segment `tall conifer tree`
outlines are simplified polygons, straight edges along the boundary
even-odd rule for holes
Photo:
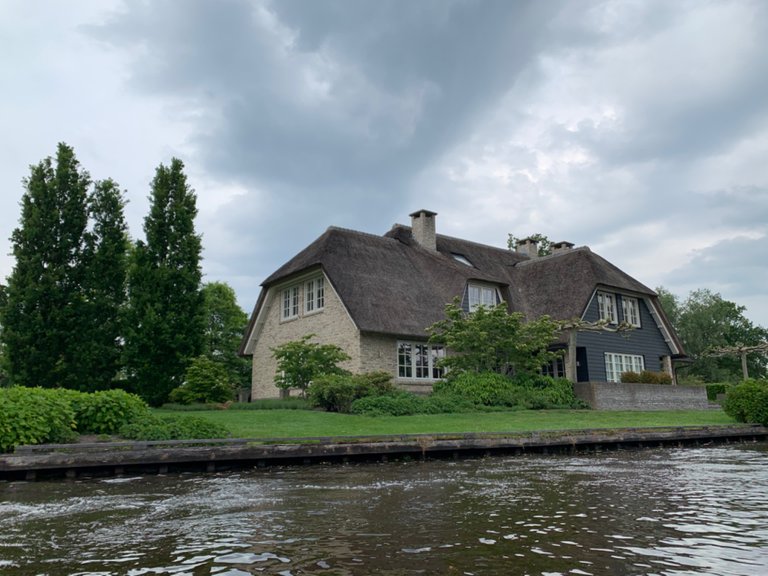
[[[24,180],[25,192],[22,198],[22,211],[19,228],[15,229],[11,237],[16,264],[8,281],[6,305],[3,310],[3,338],[6,348],[6,364],[11,382],[22,385],[52,387],[73,386],[72,363],[75,354],[71,348],[73,328],[79,321],[83,299],[81,288],[84,274],[83,251],[87,220],[87,202],[90,177],[80,166],[71,147],[61,143],[57,150],[55,165],[50,157],[31,167],[30,177]]]
[[[129,378],[135,390],[154,406],[166,401],[171,390],[181,384],[188,362],[202,352],[204,327],[203,300],[201,289],[201,238],[195,233],[194,220],[197,213],[195,193],[188,187],[181,160],[173,159],[170,166],[159,165],[152,183],[150,214],[145,218],[144,227],[146,242],[138,241],[133,249],[129,271],[129,308],[127,322],[125,360]]]
[[[89,202],[89,211],[91,226],[85,237],[84,256],[85,271],[82,288],[83,299],[76,352],[80,362],[74,367],[79,369],[76,375],[79,389],[93,391],[112,387],[122,367],[122,347],[124,306],[126,298],[126,282],[129,241],[124,214],[125,203],[122,192],[114,181],[109,179],[96,183]]]

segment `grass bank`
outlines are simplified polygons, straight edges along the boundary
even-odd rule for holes
[[[247,438],[304,437],[329,436],[407,434],[423,433],[428,434],[484,432],[527,432],[547,430],[724,425],[737,424],[721,410],[640,412],[575,410],[548,410],[424,415],[389,417],[372,417],[304,410],[212,410],[195,412],[195,416],[202,417],[223,425],[230,429],[234,437]],[[179,414],[171,411],[156,410],[156,414]]]

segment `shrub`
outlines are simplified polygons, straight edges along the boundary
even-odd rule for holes
[[[127,439],[148,441],[227,438],[231,435],[230,431],[224,426],[199,417],[189,416],[161,416],[147,415],[129,424],[124,425],[120,430],[120,435]]]
[[[645,370],[647,371],[642,371],[640,375],[642,383],[646,383],[664,385],[670,385],[672,382],[672,377],[668,373],[664,372],[659,372],[649,371]]]
[[[168,399],[173,403],[181,404],[226,402],[232,400],[234,396],[234,388],[229,381],[229,375],[225,365],[212,360],[206,356],[200,356],[192,360],[186,372],[184,384],[172,390]]]
[[[754,423],[768,425],[768,380],[748,380],[729,389],[722,407],[726,413],[738,421],[748,423]]]
[[[0,389],[0,452],[9,452],[19,445],[30,444],[71,442],[76,439],[74,410],[66,397],[57,390],[37,388],[12,387]]]
[[[351,412],[355,414],[373,416],[402,416],[418,414],[437,414],[470,412],[478,410],[478,406],[467,398],[451,393],[445,392],[428,396],[420,396],[406,391],[398,390],[384,395],[372,396],[367,396],[354,401],[351,407]]]
[[[657,372],[645,370],[639,373],[632,371],[623,372],[621,375],[621,383],[643,383],[664,385],[668,385],[672,383],[672,378],[667,372]]]
[[[351,358],[342,349],[335,345],[310,342],[315,334],[309,334],[296,341],[288,342],[271,349],[273,357],[277,360],[277,372],[274,380],[277,387],[281,389],[288,390],[295,387],[305,396],[307,387],[319,377],[325,375],[343,374],[347,372],[340,368],[338,364]]]
[[[572,384],[566,378],[554,379],[543,375],[525,374],[510,378],[494,373],[473,374],[465,372],[435,386],[435,396],[449,393],[463,398],[477,405],[534,409],[557,408],[581,408],[585,405],[575,397]]]
[[[706,387],[707,397],[709,401],[716,401],[718,395],[726,393],[733,385],[726,383],[713,383],[711,384],[707,384]]]
[[[90,393],[76,393],[76,395],[70,395],[72,405],[74,409],[77,428],[80,433],[101,434],[116,434],[122,426],[146,415],[149,411],[147,404],[138,396],[119,389],[114,389]]]
[[[370,396],[379,396],[393,392],[394,388],[391,382],[391,376],[387,373],[379,372],[356,375],[347,374],[339,375],[326,375],[318,377],[308,388],[310,406],[323,408],[328,411],[349,413],[354,400]]]
[[[492,405],[505,405],[514,384],[510,378],[494,372],[475,373],[463,372],[447,380],[436,383],[433,389],[434,394],[448,393],[465,397],[475,404]]]
[[[632,371],[621,372],[620,379],[622,383],[641,383],[641,378],[640,373]]]

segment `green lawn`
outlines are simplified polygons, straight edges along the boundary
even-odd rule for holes
[[[720,410],[700,411],[626,412],[578,410],[552,410],[380,417],[360,416],[304,410],[212,410],[186,413],[226,425],[235,437],[248,438],[302,437],[428,433],[429,434],[477,432],[525,432],[549,430],[611,428],[689,426],[724,425],[735,424],[734,420]],[[179,414],[179,412],[157,410],[157,414]]]

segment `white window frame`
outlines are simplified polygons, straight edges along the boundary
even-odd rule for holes
[[[605,352],[605,358],[606,380],[609,382],[621,382],[621,374],[625,372],[641,372],[645,370],[644,363],[644,358],[642,355]]]
[[[499,303],[498,292],[496,287],[477,283],[470,283],[468,286],[468,308],[470,312],[474,312],[479,306],[494,307]]]
[[[300,308],[299,304],[300,294],[300,285],[296,285],[285,288],[282,292],[282,305],[281,320],[290,320],[298,317]]]
[[[616,308],[616,299],[615,294],[607,292],[598,291],[597,294],[599,319],[607,321],[611,324],[615,324],[618,322]]]
[[[640,310],[639,302],[637,298],[622,295],[622,312],[624,321],[636,327],[641,327]]]
[[[445,370],[437,365],[439,360],[445,357],[445,346],[430,344],[425,342],[407,341],[398,341],[396,353],[397,371],[397,378],[407,380],[419,380],[436,381],[443,378]]]
[[[325,293],[324,279],[323,275],[304,282],[304,309],[306,314],[311,314],[323,310],[325,301],[324,297]]]

